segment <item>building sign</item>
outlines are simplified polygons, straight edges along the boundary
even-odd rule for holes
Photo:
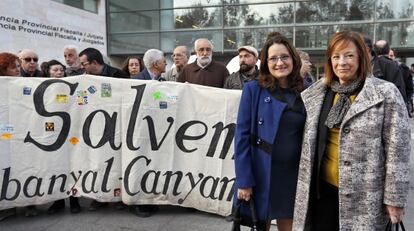
[[[34,50],[38,54],[41,61],[47,61],[51,59],[57,59],[63,61],[63,47],[70,44],[78,46],[81,50],[87,47],[95,47],[106,56],[106,34],[105,11],[98,14],[93,13],[52,1],[34,1],[12,0],[2,0],[2,6],[0,9],[0,51],[7,52],[16,53],[21,50],[27,48]]]

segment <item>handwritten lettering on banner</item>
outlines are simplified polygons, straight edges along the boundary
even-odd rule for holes
[[[225,215],[230,213],[234,182],[233,145],[236,118],[241,92],[181,83],[117,79],[98,76],[84,75],[59,79],[23,78],[0,77],[0,164],[0,209],[33,204],[41,204],[70,196],[80,196],[92,198],[101,201],[123,201],[128,204],[169,204],[190,207],[209,212]]]

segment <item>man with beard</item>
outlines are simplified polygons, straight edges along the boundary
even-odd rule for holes
[[[227,78],[225,83],[224,88],[229,89],[243,89],[244,83],[257,78],[259,74],[259,71],[256,65],[258,58],[258,50],[251,46],[243,46],[238,49],[239,55],[239,61],[240,67],[239,71],[233,73]]]
[[[226,78],[229,74],[227,68],[222,64],[218,62],[212,60],[213,49],[213,45],[208,39],[204,38],[200,38],[195,41],[194,46],[195,52],[196,50],[197,60],[193,63],[189,64],[185,66],[181,75],[177,78],[177,82],[186,82],[208,86],[214,87],[223,88]]]
[[[79,58],[78,54],[77,50],[78,51],[77,47],[73,45],[66,45],[64,48],[64,58],[67,66],[66,68],[66,72],[67,76],[71,76],[80,75],[84,73],[81,67]]]

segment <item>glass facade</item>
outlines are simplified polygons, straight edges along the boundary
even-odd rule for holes
[[[97,13],[97,0],[52,0],[54,1],[68,5],[74,7],[88,11],[95,13]]]
[[[143,54],[148,48],[158,48],[170,54],[176,45],[185,45],[192,47],[196,38],[205,37],[211,39],[214,44],[214,49],[218,56],[226,56],[235,55],[237,47],[244,45],[251,45],[260,49],[268,33],[272,31],[278,31],[289,37],[295,46],[316,55],[322,55],[332,34],[343,29],[352,29],[363,33],[371,37],[375,40],[385,39],[402,54],[413,56],[414,47],[414,29],[414,0],[265,0],[111,0],[107,0],[108,16],[108,54],[114,55]]]

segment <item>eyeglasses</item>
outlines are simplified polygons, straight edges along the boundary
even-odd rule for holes
[[[279,60],[284,63],[290,59],[290,56],[288,55],[283,55],[281,56],[276,56],[268,58],[268,63],[273,64],[277,64]]]
[[[26,62],[31,62],[32,61],[36,63],[38,62],[38,58],[37,57],[31,58],[33,57],[27,57],[22,59]]]
[[[90,61],[86,61],[84,62],[80,62],[81,65],[84,66],[90,63],[88,62]]]

